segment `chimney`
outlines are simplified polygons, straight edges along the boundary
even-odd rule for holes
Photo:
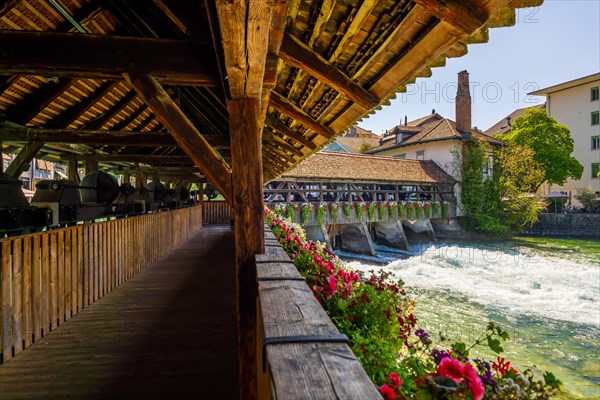
[[[511,117],[509,116],[506,117],[507,124],[510,128],[511,125]]]
[[[407,126],[407,115],[405,115],[404,120],[404,125]]]
[[[467,133],[471,132],[471,98],[470,94],[468,73],[466,70],[458,73],[458,86],[455,104],[456,110],[456,126],[458,130]]]

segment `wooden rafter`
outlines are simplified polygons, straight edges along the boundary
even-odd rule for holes
[[[295,141],[312,150],[316,149],[317,146],[307,138],[300,133],[296,131],[272,115],[267,115],[265,119],[265,123],[268,127],[281,134]]]
[[[287,63],[301,69],[320,80],[366,109],[370,109],[375,107],[381,102],[378,98],[362,87],[353,81],[337,68],[291,35],[287,34],[284,37],[279,55]]]
[[[268,130],[263,130],[263,140],[266,140],[276,145],[284,150],[293,154],[301,157],[304,155],[301,150],[298,149],[277,135],[272,133]]]
[[[125,107],[136,98],[136,93],[133,89],[127,93],[120,99],[108,110],[103,114],[92,120],[84,125],[82,129],[91,130],[95,130],[99,129],[118,114],[121,112],[124,107]]]
[[[69,108],[50,121],[46,125],[47,128],[66,128],[75,121],[82,115],[85,113],[120,83],[117,82],[105,81],[88,97],[70,108]]]
[[[125,128],[141,115],[148,109],[147,105],[143,104],[140,106],[132,113],[127,117],[113,126],[112,125],[111,130],[115,130],[117,131],[121,130]]]
[[[177,143],[170,134],[114,131],[82,130],[37,128],[21,127],[0,125],[0,140],[7,142],[18,142],[41,141],[47,143],[62,143],[77,144],[100,145],[115,145],[149,147],[172,147],[177,146]],[[210,135],[204,137],[214,148],[225,148],[229,147],[229,138],[225,136]]]
[[[132,75],[126,74],[125,77],[141,98],[155,114],[157,119],[165,126],[180,146],[222,195],[231,205],[232,199],[230,169],[225,161],[207,141],[180,109],[158,82],[154,78],[144,75]]]
[[[327,139],[331,139],[335,137],[335,132],[330,128],[328,126],[324,125],[317,121],[277,92],[273,91],[271,94],[270,105],[271,106],[278,111],[294,119],[301,124]]]
[[[7,120],[15,123],[24,125],[31,121],[36,115],[61,94],[75,83],[74,81],[67,79],[61,79],[55,83],[49,83],[43,86],[22,101],[18,102],[15,106],[7,110]]]
[[[477,7],[469,0],[415,0],[415,2],[429,11],[432,15],[458,29],[462,32],[468,35],[472,34],[482,27],[489,18],[482,10]]]
[[[214,86],[216,82],[216,66],[211,65],[210,59],[201,55],[211,51],[210,45],[193,41],[110,36],[106,35],[89,35],[65,33],[0,30],[0,70],[8,73],[19,74],[81,78],[121,80],[123,73],[150,74],[160,82],[185,85]],[[168,54],[168,57],[157,57],[156,54]]]

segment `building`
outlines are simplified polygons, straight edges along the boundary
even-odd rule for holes
[[[458,88],[456,100],[456,121],[453,121],[434,112],[430,115],[393,127],[382,139],[379,146],[369,151],[368,154],[418,160],[431,160],[438,164],[443,170],[459,182],[462,181],[461,171],[464,141],[474,138],[481,139],[490,145],[488,164],[484,171],[485,174],[491,174],[493,165],[492,146],[501,146],[501,142],[471,127],[471,99],[469,89],[468,72],[461,71],[458,78]],[[457,203],[460,204],[460,184],[455,187]]]
[[[546,106],[545,103],[529,107],[521,108],[514,111],[510,114],[504,118],[503,118],[491,127],[484,131],[484,134],[491,136],[498,134],[507,134],[511,132],[511,127],[516,118],[521,116],[525,114],[528,110],[536,108],[544,110]]]
[[[589,185],[600,194],[600,178],[598,174],[600,170],[600,101],[599,97],[600,77],[600,72],[594,74],[552,86],[530,93],[531,95],[546,96],[546,110],[555,120],[569,128],[574,141],[574,151],[572,155],[585,167],[580,180],[569,180],[563,185],[554,185],[544,184],[542,188],[543,193],[547,194],[554,191],[563,191],[569,193],[573,205],[580,205],[573,197],[579,189]]]
[[[324,149],[324,151],[338,152],[343,153],[352,153],[357,154],[365,152],[365,151],[378,146],[381,137],[369,130],[356,126],[349,129],[343,134],[337,137],[336,140],[329,144]]]

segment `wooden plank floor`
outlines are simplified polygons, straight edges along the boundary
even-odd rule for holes
[[[238,394],[236,358],[234,252],[233,234],[229,227],[210,226],[88,308],[22,353],[0,367],[0,399],[113,399],[117,398],[140,399],[161,398],[236,399]]]

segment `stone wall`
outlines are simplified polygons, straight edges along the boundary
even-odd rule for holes
[[[527,234],[546,236],[563,236],[586,237],[593,237],[600,238],[600,214],[552,214],[541,214],[538,222],[531,228],[527,230]]]

